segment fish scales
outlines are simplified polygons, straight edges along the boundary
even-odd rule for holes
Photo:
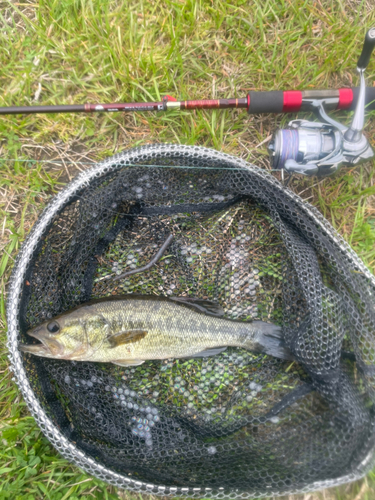
[[[241,323],[214,317],[190,310],[172,302],[161,303],[148,301],[144,304],[142,300],[135,300],[129,305],[125,300],[119,312],[109,302],[98,308],[100,313],[109,320],[111,327],[110,331],[112,335],[117,334],[116,330],[120,327],[122,331],[130,331],[134,329],[143,329],[147,331],[147,335],[138,342],[119,346],[110,351],[110,356],[119,356],[115,359],[123,359],[122,353],[129,354],[134,358],[141,359],[154,359],[177,358],[197,353],[208,348],[227,346],[243,346],[245,340],[248,336],[248,327]]]
[[[273,324],[259,321],[251,322],[236,321],[217,316],[224,313],[217,305],[205,300],[186,298],[177,298],[171,299],[160,297],[130,295],[84,304],[29,331],[29,335],[39,340],[42,344],[22,345],[21,350],[41,356],[81,361],[110,362],[122,365],[136,365],[148,360],[156,360],[214,355],[229,346],[246,348],[255,352],[262,352],[286,359],[294,359],[282,341],[281,328]]]

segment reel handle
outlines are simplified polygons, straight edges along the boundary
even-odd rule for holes
[[[364,72],[369,62],[371,54],[375,45],[375,28],[372,28],[367,31],[361,55],[358,61],[357,70],[360,75],[360,90],[357,104],[350,128],[345,132],[344,137],[348,143],[353,144],[363,142],[362,130],[364,125],[365,113],[365,85]]]
[[[358,61],[357,66],[358,70],[365,70],[369,63],[372,52],[375,46],[375,27],[374,27],[367,31],[365,38],[364,44],[362,50],[362,52]]]

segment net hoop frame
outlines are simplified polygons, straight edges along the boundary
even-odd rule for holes
[[[27,268],[36,246],[48,229],[52,220],[67,203],[94,180],[112,172],[134,164],[142,164],[140,160],[154,160],[158,157],[176,157],[187,156],[193,159],[195,154],[219,165],[224,162],[234,168],[250,170],[254,175],[270,183],[275,191],[282,191],[284,196],[298,204],[302,214],[315,222],[339,252],[343,252],[350,258],[353,265],[375,286],[375,278],[351,248],[319,211],[283,185],[270,173],[239,158],[204,147],[167,144],[153,144],[132,149],[108,158],[81,173],[64,187],[49,203],[40,216],[25,240],[17,256],[10,280],[7,304],[8,339],[7,344],[9,353],[10,369],[32,415],[45,436],[63,457],[84,471],[116,487],[141,493],[165,496],[186,496],[196,498],[251,498],[260,497],[259,492],[255,496],[250,492],[224,492],[224,488],[219,488],[215,491],[211,488],[201,488],[166,486],[137,481],[99,464],[65,437],[48,416],[32,390],[19,348],[20,339],[19,316],[22,290]],[[299,490],[291,488],[289,492],[267,491],[261,497],[278,496],[288,494],[305,493],[343,484],[356,480],[366,475],[374,464],[373,449],[352,473],[332,480],[316,481]]]

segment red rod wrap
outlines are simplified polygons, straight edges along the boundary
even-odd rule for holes
[[[337,109],[346,109],[350,107],[353,101],[353,92],[351,88],[343,88],[339,89],[339,101],[337,107]]]
[[[219,108],[220,104],[219,100],[212,100],[206,99],[208,100],[195,100],[181,101],[181,109],[210,109]]]
[[[219,109],[236,108],[247,108],[247,98],[230,98],[228,99],[224,99],[208,100],[210,99],[202,100],[195,100],[181,101],[181,109],[214,109],[221,108]]]
[[[283,95],[284,99],[283,104],[283,112],[295,112],[300,110],[302,103],[302,92],[300,91],[284,91]]]

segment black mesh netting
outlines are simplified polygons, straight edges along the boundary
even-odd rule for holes
[[[173,491],[193,494],[228,495],[257,496],[309,489],[359,477],[371,461],[374,444],[374,281],[359,261],[328,224],[269,175],[234,158],[201,148],[157,146],[138,149],[110,159],[92,175],[84,173],[62,202],[61,193],[42,216],[47,223],[32,233],[17,263],[15,277],[23,266],[18,315],[22,340],[27,342],[26,329],[93,298],[133,293],[150,295],[183,296],[212,300],[223,306],[225,317],[241,321],[262,320],[282,325],[285,338],[297,361],[286,361],[236,348],[229,348],[214,357],[152,361],[130,369],[110,364],[51,360],[24,354],[23,365],[30,388],[25,392],[34,414],[43,411],[60,433],[88,458],[92,474],[97,466],[144,484],[178,489]],[[171,232],[175,238],[161,259],[148,270],[114,281],[119,274],[148,264]],[[51,439],[54,429],[44,431]]]

